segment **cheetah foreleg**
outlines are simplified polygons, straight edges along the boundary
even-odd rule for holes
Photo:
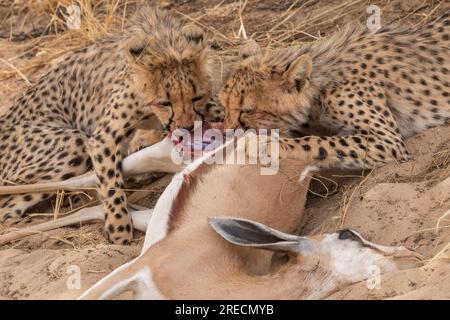
[[[105,214],[103,205],[98,205],[92,207],[84,208],[69,216],[50,221],[30,227],[18,229],[15,229],[6,234],[0,236],[0,245],[8,243],[12,241],[20,239],[32,234],[41,233],[56,229],[73,225],[78,225],[84,223],[96,221],[105,221]],[[153,209],[142,209],[144,210],[132,211],[131,209],[131,217],[134,229],[145,232],[153,211]],[[129,208],[134,208],[131,204]]]
[[[376,135],[367,135],[355,134],[357,135],[324,137],[312,136],[292,139],[288,138],[280,138],[280,156],[283,158],[289,158],[301,160],[308,160],[320,168],[368,169],[389,163],[398,162],[403,162],[409,160],[410,156],[403,141],[396,137],[380,137]]]
[[[172,151],[174,147],[169,138],[166,138],[161,141],[151,146],[147,147],[128,156],[124,159],[122,164],[123,172],[125,177],[153,172],[160,172],[175,173],[181,171],[185,166],[174,163],[171,158]],[[5,186],[0,186],[0,195],[5,195],[20,194],[38,192],[49,192],[63,189],[68,190],[76,190],[94,188],[98,185],[98,181],[97,176],[92,172],[63,181],[57,181],[45,183],[40,183],[27,185]]]

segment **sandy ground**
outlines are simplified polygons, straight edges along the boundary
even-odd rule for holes
[[[450,242],[449,220],[443,220],[436,231],[437,220],[450,208],[450,182],[449,171],[445,172],[438,161],[441,152],[446,147],[447,167],[450,156],[450,127],[432,129],[421,135],[409,140],[408,144],[416,159],[408,163],[390,165],[370,173],[361,185],[361,179],[353,176],[343,178],[330,174],[326,177],[339,182],[339,192],[324,199],[318,196],[311,195],[308,202],[301,234],[310,235],[347,227],[356,229],[371,241],[387,245],[405,245],[422,254],[426,264],[420,268],[382,275],[380,288],[369,290],[365,282],[355,284],[332,294],[329,299],[450,299],[450,253],[437,254]],[[38,235],[31,236],[0,248],[0,299],[75,299],[84,290],[118,266],[138,255],[142,243],[142,239],[130,246],[109,245],[101,238],[101,224],[97,223],[79,228],[65,228]],[[71,272],[75,265],[81,272],[81,289],[70,289],[75,278]],[[153,185],[157,195],[170,177],[164,177]],[[133,200],[151,206],[152,202],[141,194],[135,194]],[[324,192],[317,183],[313,192]],[[433,182],[423,179],[433,177]]]
[[[357,173],[328,173],[314,183],[312,192],[309,197],[301,234],[307,235],[333,231],[346,227],[354,228],[370,240],[384,245],[405,245],[423,254],[425,265],[420,268],[383,275],[380,288],[369,290],[365,282],[355,284],[332,294],[331,299],[450,299],[450,253],[444,250],[450,242],[450,217],[441,220],[436,230],[439,219],[450,207],[450,127],[433,128],[409,140],[408,145],[416,159],[407,163],[389,165],[371,172]],[[0,246],[0,299],[70,299],[78,297],[83,291],[112,270],[138,255],[143,241],[143,234],[136,234],[137,240],[130,246],[117,246],[108,244],[103,238],[101,232],[101,222],[74,228],[65,228],[31,236],[7,245]],[[189,14],[203,15],[200,21],[225,34],[237,32],[239,24],[236,15],[236,1],[175,1],[161,1],[164,6]],[[383,19],[387,21],[400,20],[403,24],[412,25],[450,8],[450,4],[446,2],[430,1],[424,6],[422,1],[379,1],[383,6]],[[269,21],[289,8],[293,1],[250,1],[244,18],[248,34],[258,31],[260,38],[272,25]],[[312,21],[305,25],[304,31],[313,36],[327,35],[335,26],[360,19],[365,13],[366,1],[361,1],[356,10],[344,12],[335,9],[336,15],[325,22]],[[152,177],[141,188],[147,190],[129,195],[131,202],[152,207],[171,177],[165,176],[159,179]],[[19,75],[1,80],[0,103],[0,113],[7,109],[12,103],[28,86]],[[10,61],[18,67],[35,58],[37,52],[16,58],[24,53],[24,42],[12,42],[7,39],[0,39],[0,58]],[[335,7],[340,1],[313,1],[292,18],[292,23],[302,23]],[[10,34],[10,26],[14,24],[14,30],[27,31],[33,22],[38,26],[46,21],[47,17],[43,14],[27,20],[0,19],[0,31],[4,34]],[[24,73],[31,83],[44,72],[48,66],[28,70]],[[36,216],[13,227],[20,227],[50,219],[44,216]],[[0,17],[10,10],[9,1],[1,1],[0,6]],[[32,212],[53,212],[49,206],[38,208]],[[312,39],[302,32],[293,36],[307,40]],[[78,195],[82,204],[90,201],[86,195]],[[78,270],[82,273],[79,279],[72,273]],[[14,7],[20,17],[27,14]],[[1,71],[10,69],[0,64]],[[4,232],[6,226],[0,226],[0,233]]]

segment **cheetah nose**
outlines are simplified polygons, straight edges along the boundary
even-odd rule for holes
[[[187,130],[189,132],[193,131],[194,127],[194,124],[184,124],[182,125],[178,125],[178,128]]]

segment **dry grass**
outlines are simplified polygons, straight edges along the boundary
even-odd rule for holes
[[[364,21],[368,14],[365,10],[372,1],[363,0],[329,1],[308,0],[304,1],[297,0],[284,2],[251,0],[216,1],[192,1],[177,6],[175,1],[159,1],[161,6],[170,8],[190,22],[198,24],[211,33],[212,43],[220,56],[234,57],[243,38],[253,38],[263,46],[274,48],[285,47],[319,39],[344,22]],[[74,2],[70,0],[40,0],[41,15],[48,17],[45,21],[46,25],[41,27],[46,35],[22,43],[21,54],[6,60],[0,64],[0,81],[17,75],[25,80],[38,69],[47,65],[53,60],[76,48],[84,46],[106,36],[119,31],[127,26],[127,19],[138,5],[142,5],[146,1],[134,0],[77,0],[81,10],[82,22],[80,30],[68,30],[65,23],[66,7]],[[13,5],[0,16],[0,27],[12,38],[35,20],[36,1],[24,1],[20,8],[15,11]],[[407,21],[414,15],[415,24],[426,22],[435,16],[444,1],[425,1],[418,6],[414,6],[402,16],[393,18],[387,17],[384,22]],[[388,0],[375,1],[382,11],[390,12],[392,1]],[[7,24],[16,14],[23,17],[19,22]],[[309,10],[322,6],[323,10]],[[26,56],[26,61],[20,59]]]
[[[188,21],[199,25],[210,33],[211,44],[217,55],[226,58],[235,56],[243,39],[250,38],[257,40],[263,47],[280,48],[319,40],[333,31],[344,23],[354,22],[363,23],[368,15],[366,9],[368,5],[374,3],[380,7],[382,14],[382,23],[391,23],[396,22],[413,26],[425,23],[436,17],[446,4],[437,0],[411,1],[411,5],[404,9],[397,10],[392,0],[350,0],[340,1],[298,0],[288,1],[244,0],[182,1],[177,6],[176,1],[159,1],[161,6],[171,9]],[[13,1],[0,14],[0,29],[13,41],[14,35],[26,30],[38,20],[36,16],[41,16],[41,26],[45,35],[17,44],[18,55],[5,58],[0,51],[0,81],[14,78],[21,79],[28,84],[32,83],[45,68],[76,48],[82,47],[126,28],[132,12],[146,1],[138,0],[77,0],[81,10],[82,23],[80,30],[67,30],[65,20],[65,8],[74,2],[71,0],[21,0],[21,8],[15,8]],[[450,145],[446,145],[436,154],[434,162],[427,171],[418,176],[403,178],[391,177],[388,182],[428,181],[433,184],[450,175]],[[342,194],[341,214],[337,219],[337,227],[341,227],[344,223],[347,210],[353,198],[362,192],[365,186],[370,185],[370,175],[355,187],[346,189]],[[64,196],[58,193],[53,215],[59,215]],[[36,2],[40,3],[40,11],[36,13]],[[324,186],[328,195],[330,191]]]
[[[134,1],[101,1],[83,0],[77,1],[80,7],[82,23],[81,24],[81,29],[67,29],[65,20],[66,12],[65,8],[74,2],[69,0],[57,0],[59,1],[45,0],[44,9],[48,16],[48,20],[47,24],[42,31],[44,35],[23,43],[21,50],[22,53],[3,62],[7,66],[0,69],[0,81],[19,74],[22,78],[26,78],[25,74],[31,74],[38,69],[47,65],[53,60],[77,48],[82,47],[121,30],[124,26],[125,15],[128,5]],[[30,1],[28,10],[30,14],[29,20],[33,18],[33,2]],[[16,33],[11,29],[9,32],[11,40],[14,40],[13,35]],[[14,65],[15,61],[20,61],[20,68]],[[27,57],[26,61],[22,63],[22,61],[25,57]]]
[[[425,173],[420,177],[412,177],[416,181],[422,178],[422,181],[427,181],[428,183],[433,185],[441,181],[450,176],[450,141],[443,145],[433,156],[433,164],[432,162]]]
[[[222,1],[190,1],[186,4],[175,5],[176,1],[159,1],[160,5],[173,10],[188,21],[199,25],[211,33],[211,44],[219,56],[228,57],[235,55],[243,38],[253,38],[263,46],[274,48],[296,45],[319,39],[337,26],[342,25],[342,21],[349,22],[363,22],[368,15],[365,8],[374,1],[365,0],[327,1],[309,0],[303,1],[297,0],[280,2],[274,1],[246,0]],[[67,30],[66,25],[66,7],[75,2],[71,0],[50,0],[30,1],[22,0],[19,8],[15,8],[12,1],[5,12],[0,12],[0,28],[6,29],[11,38],[36,20],[36,14],[45,17],[42,28],[45,35],[19,44],[20,54],[6,59],[0,58],[0,80],[17,77],[30,84],[30,78],[41,69],[76,48],[84,46],[126,28],[128,19],[134,10],[146,1],[136,0],[81,0],[75,1],[80,7],[82,21],[80,30]],[[392,0],[381,0],[374,2],[380,7],[384,23],[400,22],[412,25],[428,21],[438,14],[443,1],[419,1],[401,14],[390,17],[388,13],[392,11]],[[432,180],[449,174],[449,147],[436,156],[436,168],[431,168],[423,179]],[[17,17],[22,17],[15,23],[9,22]]]

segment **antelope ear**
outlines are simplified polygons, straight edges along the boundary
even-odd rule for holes
[[[240,59],[244,60],[250,57],[260,55],[261,53],[261,49],[260,47],[255,40],[252,39],[241,46],[239,53],[239,55]]]
[[[192,24],[188,24],[181,29],[181,33],[185,36],[188,41],[188,42],[203,46],[205,45],[205,36],[204,32],[201,28],[196,25]]]
[[[312,72],[312,58],[308,54],[304,54],[299,57],[295,60],[289,65],[284,73],[284,76],[287,82],[295,84],[298,91],[303,87],[305,81],[310,81]]]
[[[257,222],[245,219],[229,218],[211,218],[209,222],[212,228],[221,236],[226,240],[237,245],[265,249],[273,251],[296,252],[302,253],[305,252],[312,252],[314,248],[314,244],[312,240],[306,238],[284,233]]]

